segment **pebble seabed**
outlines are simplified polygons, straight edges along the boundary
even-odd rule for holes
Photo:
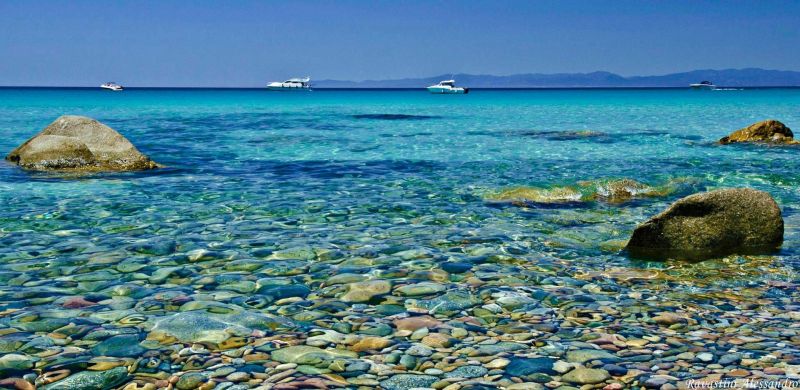
[[[800,369],[798,291],[795,284],[773,280],[763,283],[720,284],[735,274],[745,279],[761,272],[785,272],[771,267],[772,257],[734,257],[702,264],[659,268],[607,267],[593,270],[590,263],[539,255],[534,262],[519,247],[503,244],[503,238],[456,233],[457,229],[443,227],[451,237],[428,248],[371,245],[343,250],[306,246],[278,249],[254,239],[248,248],[193,249],[183,252],[174,240],[163,238],[127,247],[132,256],[113,256],[99,248],[77,255],[55,256],[45,268],[37,261],[15,262],[16,271],[2,273],[3,285],[27,287],[6,290],[0,320],[0,370],[5,388],[80,389],[118,388],[237,389],[363,388],[406,389],[671,388],[687,381],[731,380],[738,378],[783,379]],[[44,243],[30,242],[21,248],[35,255]],[[414,234],[423,234],[431,227],[418,226]],[[56,244],[50,250],[71,251]]]
[[[151,173],[70,179],[21,172],[4,166],[3,174],[16,180],[2,194],[0,241],[0,387],[11,389],[336,389],[668,389],[742,380],[783,381],[800,375],[800,294],[791,256],[735,256],[698,263],[648,263],[631,260],[618,253],[634,226],[684,194],[720,185],[720,176],[680,179],[691,187],[662,196],[609,205],[596,200],[557,204],[498,204],[487,201],[492,191],[525,183],[532,170],[527,162],[509,166],[492,162],[455,165],[397,160],[356,163],[215,161],[218,171],[183,168],[155,145],[144,142],[142,149],[172,167]],[[788,240],[794,240],[796,220],[791,201],[798,181],[764,173],[771,162],[757,159],[767,153],[784,169],[794,169],[795,154],[779,149],[730,149],[691,145],[715,153],[751,153],[735,184],[750,184],[777,195],[786,215]],[[534,170],[548,173],[579,172],[582,177],[632,177],[633,171],[618,171],[556,156]],[[654,186],[675,179],[682,165],[658,160],[650,168],[664,167],[664,176],[643,179]],[[196,143],[189,132],[176,132],[175,141],[160,144],[188,150]],[[208,151],[183,166],[201,166],[220,150],[209,140]],[[583,136],[546,142],[582,145],[598,141]],[[221,128],[207,117],[181,126]],[[436,118],[402,122],[421,127],[437,125]],[[171,122],[162,120],[146,129],[168,128]],[[553,176],[541,182],[571,185]],[[281,140],[283,128],[276,128],[273,143]],[[111,126],[124,129],[126,121],[112,121]],[[549,169],[549,161],[567,166]],[[260,138],[274,130],[252,133]]]

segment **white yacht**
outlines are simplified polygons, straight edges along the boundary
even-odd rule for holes
[[[690,88],[694,89],[703,90],[713,90],[717,88],[712,82],[708,81],[701,81],[703,82],[690,84]]]
[[[294,78],[287,80],[283,82],[272,82],[267,85],[268,90],[311,90],[310,77],[306,77],[304,78]]]
[[[465,94],[469,92],[469,88],[457,87],[455,85],[455,80],[443,80],[437,84],[427,87],[428,91],[435,94]]]
[[[113,82],[108,82],[101,84],[100,88],[106,89],[114,91],[122,91],[123,89],[124,88],[120,85]]]

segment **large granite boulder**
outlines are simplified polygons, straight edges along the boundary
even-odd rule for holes
[[[677,258],[696,260],[732,254],[752,254],[773,252],[782,245],[784,225],[780,209],[771,196],[765,192],[747,188],[719,190],[691,195],[677,201],[665,211],[637,227],[627,245],[628,252],[635,257],[641,257],[658,259]]]
[[[40,170],[103,171],[126,171],[152,169],[160,166],[137,150],[135,146],[123,136],[111,128],[93,119],[80,116],[65,115],[58,118],[39,133],[9,153],[5,159],[27,169]]]
[[[776,120],[766,120],[751,125],[745,128],[738,130],[719,140],[720,144],[725,144],[745,142],[757,142],[783,144],[795,144],[800,142],[794,140],[792,131],[784,124]]]

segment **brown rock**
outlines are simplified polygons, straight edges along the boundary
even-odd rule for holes
[[[95,303],[87,300],[82,297],[73,297],[66,300],[62,305],[65,308],[74,309],[86,307],[95,305]]]
[[[686,322],[686,319],[682,316],[678,314],[669,312],[664,312],[652,318],[654,322],[659,324],[668,326],[671,325],[683,322]]]
[[[357,352],[360,352],[370,350],[380,350],[387,347],[392,344],[392,340],[382,337],[365,337],[352,346],[350,350]]]
[[[788,144],[795,144],[799,142],[794,140],[792,131],[782,123],[776,120],[766,120],[751,125],[745,128],[738,130],[719,140],[720,144],[726,144],[744,142],[759,142]]]
[[[426,345],[433,348],[448,348],[452,346],[455,340],[447,335],[440,333],[432,333],[422,338],[421,342]]]
[[[442,325],[442,322],[433,318],[429,316],[419,316],[415,317],[411,317],[400,319],[395,320],[394,323],[398,330],[402,330],[415,331],[422,328],[427,328],[431,329],[436,328]]]
[[[0,380],[0,385],[4,388],[11,388],[19,390],[35,390],[35,387],[29,382],[21,378],[7,378]]]
[[[770,253],[779,248],[783,240],[784,225],[780,209],[774,200],[768,193],[747,188],[719,190],[691,195],[677,201],[665,211],[637,227],[628,243],[626,248],[632,256],[660,259],[675,257],[697,260],[736,253],[743,254]]]
[[[387,294],[391,291],[391,283],[385,280],[379,280],[371,280],[352,283],[348,285],[348,290],[340,299],[345,302],[366,302],[375,297]]]

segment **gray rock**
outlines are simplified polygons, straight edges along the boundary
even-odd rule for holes
[[[503,341],[493,344],[486,344],[480,345],[476,348],[476,352],[480,355],[496,355],[505,352],[509,352],[528,349],[528,345],[512,342],[507,342]]]
[[[449,292],[438,297],[426,300],[420,300],[415,303],[415,306],[425,309],[434,314],[451,314],[456,313],[462,310],[470,308],[483,302],[468,292],[464,291],[456,291],[454,292]]]
[[[730,353],[732,354],[728,354],[721,356],[718,362],[721,366],[726,366],[731,364],[735,364],[739,363],[742,359],[742,355],[737,353]]]
[[[58,118],[39,133],[6,155],[6,159],[26,169],[41,170],[104,171],[126,171],[152,169],[160,166],[137,150],[125,137],[109,127],[93,119],[80,116],[65,115]]]
[[[436,382],[437,382],[438,378],[433,376],[425,375],[399,374],[391,377],[381,382],[380,385],[387,390],[407,390],[415,388],[428,388]]]
[[[609,373],[602,369],[595,369],[579,367],[562,376],[562,381],[579,384],[595,384],[600,383],[609,378]]]
[[[231,314],[218,314],[201,311],[189,311],[171,315],[158,320],[151,331],[155,333],[163,333],[184,342],[213,343],[220,343],[235,335],[249,335],[253,329],[265,330],[284,329],[293,328],[291,322],[281,317],[257,313],[244,312]]]
[[[397,292],[404,296],[411,296],[426,295],[438,293],[443,291],[447,288],[443,285],[438,283],[432,282],[420,282],[420,283],[403,286],[396,289],[396,293]]]
[[[784,224],[779,207],[770,195],[765,192],[747,188],[719,190],[691,195],[676,202],[665,211],[637,227],[627,245],[627,249],[632,256],[659,259],[678,257],[697,260],[736,253],[742,254],[768,253],[776,250],[783,242]]]
[[[200,373],[186,373],[180,377],[175,385],[178,390],[191,390],[196,389],[206,382],[208,379],[204,374]]]
[[[126,367],[117,367],[112,369],[104,371],[82,371],[67,377],[61,380],[42,387],[42,390],[101,390],[113,388],[122,383],[128,378],[128,372]]]
[[[699,360],[706,363],[711,362],[714,360],[714,355],[710,353],[706,352],[702,352],[704,353],[697,354],[696,357]]]
[[[432,355],[433,351],[431,348],[421,344],[414,344],[405,352],[412,356],[419,356],[423,357]]]
[[[35,359],[30,357],[26,355],[15,353],[12,353],[0,356],[0,374],[7,372],[20,371],[24,371],[32,369],[34,365]]]
[[[405,354],[400,357],[399,363],[407,369],[412,370],[416,367],[417,363],[417,359],[413,356],[406,354]]]
[[[488,369],[481,366],[473,365],[468,365],[459,367],[452,371],[445,373],[445,378],[466,378],[468,379],[482,377],[488,373]]]
[[[594,360],[599,360],[605,362],[616,362],[620,360],[619,357],[604,350],[598,349],[584,349],[582,350],[572,350],[567,352],[566,357],[567,361],[573,363],[583,363]]]
[[[342,359],[355,358],[358,356],[355,352],[337,349],[322,349],[317,347],[302,345],[291,346],[273,351],[271,356],[273,360],[283,363],[295,363],[297,364],[326,367],[332,361],[336,359]]]
[[[517,377],[524,377],[529,375],[541,373],[549,375],[553,375],[557,373],[553,368],[557,360],[549,357],[536,357],[534,358],[512,358],[510,364],[504,368],[509,375]]]
[[[146,350],[139,345],[139,336],[132,334],[127,334],[125,335],[120,335],[109,338],[91,348],[93,354],[99,356],[124,357],[134,357],[139,355]]]

